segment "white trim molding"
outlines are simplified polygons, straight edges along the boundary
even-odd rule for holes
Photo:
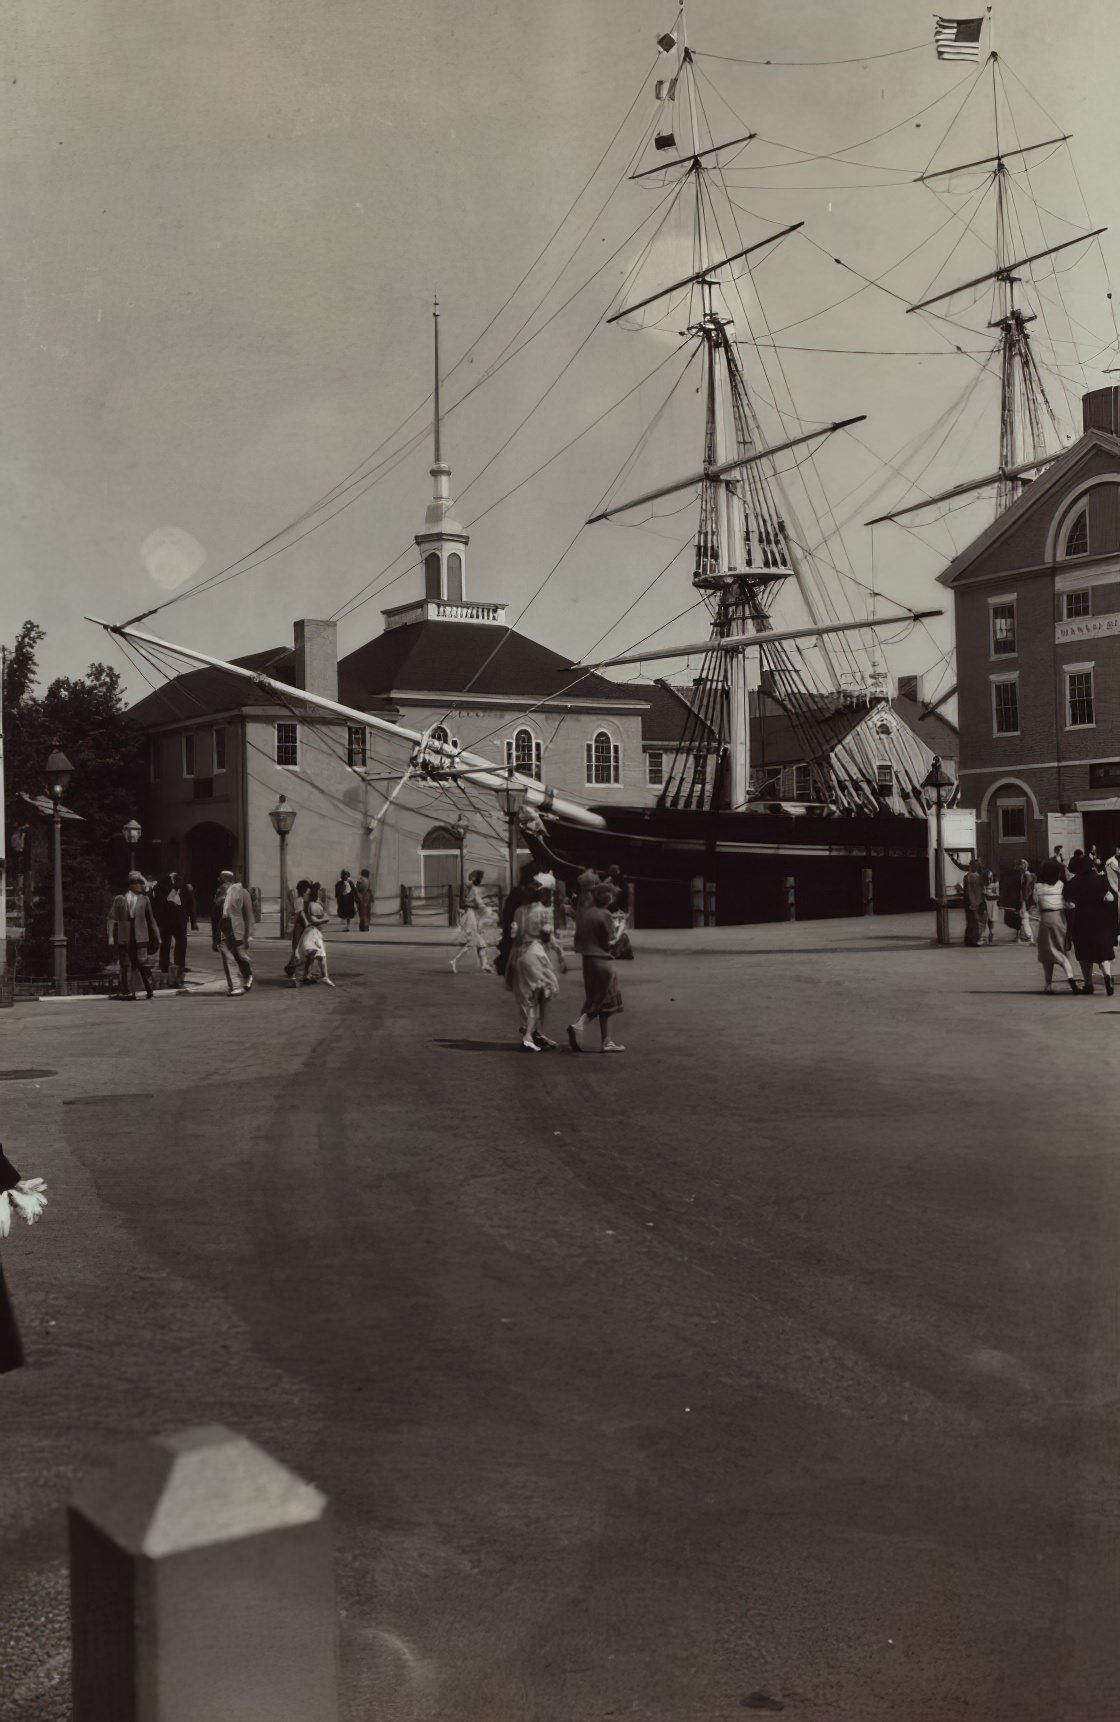
[[[1030,786],[1017,777],[1005,774],[1000,777],[997,782],[989,786],[981,800],[978,810],[978,818],[987,819],[989,805],[996,792],[1007,785],[1020,790],[1033,810],[1033,818],[1041,819],[1041,812],[1037,798]]]
[[[1086,506],[1089,493],[1100,485],[1120,485],[1120,474],[1105,474],[1084,481],[1070,494],[1065,499],[1052,518],[1046,541],[1046,557],[1049,562],[1059,561],[1058,543],[1068,524],[1072,523],[1081,507]]]

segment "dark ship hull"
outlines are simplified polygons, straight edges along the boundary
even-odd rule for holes
[[[569,884],[587,867],[604,868],[616,863],[634,887],[636,924],[647,927],[683,927],[707,924],[729,925],[790,919],[792,878],[793,906],[798,920],[864,914],[869,883],[876,914],[921,910],[929,906],[928,839],[924,821],[895,815],[797,815],[769,812],[711,812],[601,805],[595,809],[607,822],[606,829],[592,829],[552,818],[541,831],[523,836],[535,860]]]

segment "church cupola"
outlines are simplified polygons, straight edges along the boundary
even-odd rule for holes
[[[433,308],[434,346],[434,461],[430,470],[433,481],[433,495],[426,511],[424,531],[414,536],[424,567],[424,595],[426,600],[461,603],[467,598],[466,553],[469,538],[453,514],[454,503],[450,493],[451,467],[442,459],[441,434],[439,337],[439,311],[437,298]]]

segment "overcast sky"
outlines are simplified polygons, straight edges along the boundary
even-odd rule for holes
[[[660,195],[624,185],[596,226],[588,227],[652,115],[655,38],[674,14],[645,0],[410,0],[17,0],[0,19],[3,376],[0,445],[3,637],[31,615],[48,627],[44,672],[77,673],[96,655],[124,663],[80,617],[85,610],[119,620],[161,601],[177,581],[210,575],[280,529],[349,473],[424,400],[430,386],[430,296],[439,286],[446,367],[472,345],[553,232],[637,95],[630,123],[554,248],[472,359],[447,381],[446,451],[471,532],[470,595],[508,601],[515,616],[539,586],[663,399],[670,367],[508,502],[495,503],[671,352],[666,334],[600,329],[576,357],[642,243],[622,244]],[[979,383],[961,421],[922,483],[948,483],[995,463],[997,393],[975,363],[874,288],[814,318],[861,283],[830,256],[875,276],[935,232],[950,210],[909,180],[926,166],[961,99],[971,70],[935,60],[930,7],[891,0],[694,0],[688,32],[699,53],[757,60],[839,59],[929,43],[921,52],[815,69],[700,60],[712,129],[731,136],[738,116],[761,134],[734,171],[745,241],[801,218],[811,239],[788,240],[756,278],[767,321],[785,350],[754,370],[764,419],[769,400],[811,422],[866,411],[860,437],[889,461]],[[302,542],[210,595],[176,603],[149,626],[227,656],[289,641],[294,616],[331,614],[399,555],[422,524],[431,452],[426,441],[387,478]],[[1046,112],[1007,79],[1022,140],[1068,129],[1084,194],[1111,264],[1117,256],[1114,112],[1120,14],[1110,0],[1013,0],[997,8],[997,47]],[[523,627],[567,653],[585,654],[684,540],[685,517],[586,530],[526,614]],[[860,522],[902,497],[905,485],[856,444],[837,438],[819,465],[859,579],[870,579],[870,537]],[[1086,356],[1112,334],[1104,264],[1088,247],[1084,267],[1049,282],[1049,322],[1074,404],[1082,388],[1058,287]],[[876,585],[911,604],[943,601],[933,575],[981,511],[917,538],[890,527],[875,531]],[[964,229],[953,216],[947,229],[887,280],[904,297],[985,269],[985,253]],[[455,405],[532,311],[583,233],[587,239],[528,333],[621,244],[618,259],[518,358],[456,410]],[[1064,151],[1031,178],[1050,244],[1086,223]],[[607,638],[621,651],[691,601],[685,557]],[[343,650],[380,629],[380,608],[420,591],[419,566],[396,562],[397,580],[342,622]],[[943,625],[900,645],[894,669],[929,668],[949,637]],[[988,153],[991,119],[973,101],[952,140],[969,156]],[[695,465],[696,448],[655,452],[634,473],[653,482]],[[776,145],[850,154],[860,167],[795,159]],[[678,396],[665,424],[686,438],[695,406]],[[553,383],[547,401],[472,487],[466,488]],[[647,290],[673,257],[662,247],[642,271]],[[1098,385],[1113,352],[1084,374]],[[963,320],[982,332],[985,303]],[[805,353],[796,346],[877,350]]]

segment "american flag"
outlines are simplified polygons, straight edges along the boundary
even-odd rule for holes
[[[935,22],[935,44],[938,58],[943,60],[966,61],[980,61],[980,41],[984,18],[952,19],[937,16]]]

